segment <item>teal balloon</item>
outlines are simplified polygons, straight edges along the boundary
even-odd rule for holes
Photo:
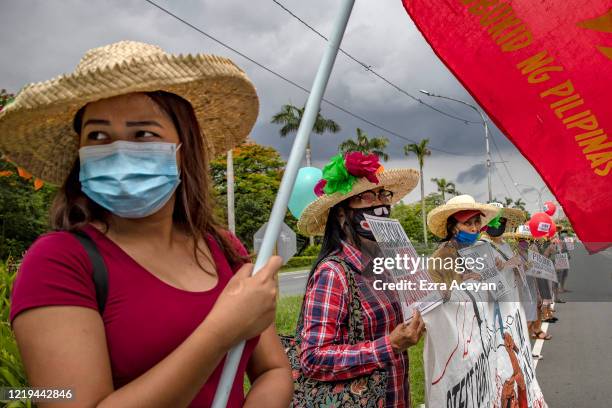
[[[304,209],[317,198],[316,194],[314,192],[314,187],[322,177],[322,170],[314,167],[303,167],[298,172],[294,186],[289,200],[288,207],[291,213],[295,218],[299,219]]]

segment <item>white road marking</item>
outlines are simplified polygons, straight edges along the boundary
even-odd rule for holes
[[[537,339],[534,344],[533,348],[532,353],[537,355],[541,354],[543,346],[543,345],[546,340],[541,339]],[[549,325],[549,323],[543,323],[541,327],[542,331],[548,334],[547,330]],[[539,360],[538,359],[534,359],[533,361],[534,371],[537,366]]]

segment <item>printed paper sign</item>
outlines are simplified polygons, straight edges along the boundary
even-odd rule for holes
[[[537,228],[538,231],[541,232],[549,232],[552,224],[544,222],[539,222]]]
[[[528,285],[524,268],[524,263],[520,255],[516,254],[505,263],[504,267],[508,268],[512,268],[514,270],[518,272],[519,276],[524,287],[527,289]]]
[[[554,265],[552,261],[546,257],[532,250],[528,250],[528,260],[531,266],[526,272],[527,275],[556,282],[557,282],[557,276],[556,271]]]
[[[404,303],[403,308],[404,317],[407,322],[411,319],[413,308],[417,308],[422,315],[443,303],[440,293],[434,290],[421,290],[423,283],[433,282],[427,272],[426,258],[419,256],[398,220],[382,217],[378,217],[365,214],[365,217],[385,259],[406,259],[409,266],[400,268],[394,262],[392,268],[385,268],[390,271],[392,276],[396,283],[403,282],[414,282],[414,289],[398,291]]]
[[[569,259],[567,253],[560,253],[555,255],[555,261],[554,266],[555,264],[555,269],[558,270],[568,269],[570,268]]]
[[[572,237],[566,237],[564,240],[565,246],[568,251],[571,251],[575,249],[575,245],[574,240]]]
[[[457,252],[465,259],[473,259],[472,265],[478,264],[476,260],[480,259],[484,265],[484,268],[480,269],[473,268],[472,271],[480,274],[483,282],[491,283],[495,284],[496,290],[489,292],[495,300],[501,299],[509,293],[510,287],[506,280],[500,272],[496,265],[494,251],[490,244],[486,242],[481,241],[469,247],[461,249]]]

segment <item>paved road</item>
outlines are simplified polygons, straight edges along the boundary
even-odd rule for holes
[[[279,274],[279,282],[280,296],[303,295],[305,291],[306,279],[310,270],[302,270],[304,271],[288,272]]]
[[[537,368],[537,377],[549,406],[555,408],[612,407],[612,258],[605,254],[588,255],[584,249],[580,248],[572,252],[571,269],[566,287],[573,292],[563,295],[567,303],[556,305],[559,322],[548,326],[548,332],[553,336],[552,340],[544,342],[542,352],[544,359],[539,361]]]

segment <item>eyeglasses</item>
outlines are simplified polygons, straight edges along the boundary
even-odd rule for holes
[[[371,190],[366,191],[356,195],[355,197],[366,203],[372,203],[378,198],[381,202],[386,203],[390,202],[393,196],[393,192],[385,189],[380,189],[377,194]]]

